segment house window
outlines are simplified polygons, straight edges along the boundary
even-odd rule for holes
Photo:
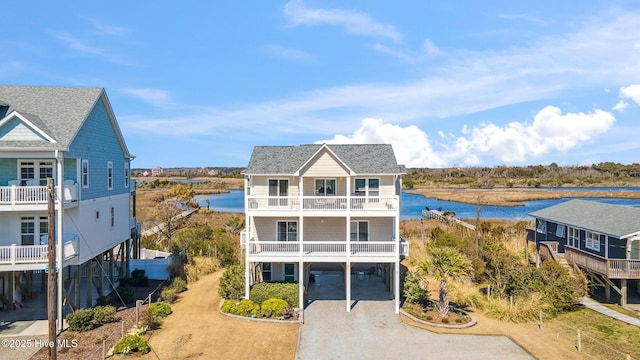
[[[53,161],[20,161],[19,164],[20,169],[19,169],[21,185],[24,186],[45,186],[46,184],[47,178],[53,178]]]
[[[89,186],[89,164],[88,166],[89,160],[87,159],[83,159],[81,165],[81,180],[82,188],[88,188]]]
[[[43,235],[48,236],[48,218],[46,217],[40,217],[39,220],[39,235],[41,239]]]
[[[129,188],[130,176],[129,165],[130,164],[126,163],[124,165],[124,184],[125,188]]]
[[[111,207],[110,212],[110,226],[113,227],[115,226],[115,211],[114,207]]]
[[[357,196],[379,196],[379,188],[380,180],[377,178],[355,178],[354,193]]]
[[[277,241],[297,241],[297,221],[277,221]]]
[[[318,196],[335,195],[336,184],[336,180],[334,179],[315,179],[315,195]]]
[[[600,252],[600,238],[599,234],[592,232],[587,232],[589,231],[585,232],[585,239],[586,241],[585,248]]]
[[[369,241],[369,221],[351,221],[350,237],[351,241]]]
[[[270,198],[269,201],[269,206],[288,206],[288,201],[287,197],[288,195],[288,187],[289,187],[287,179],[268,179],[268,194]]]
[[[34,245],[35,235],[35,217],[21,217],[21,245]]]
[[[569,228],[568,231],[568,245],[572,247],[579,248],[580,232],[580,230],[576,228]]]
[[[536,231],[539,233],[546,234],[546,221],[542,220],[538,220]]]
[[[107,164],[107,184],[108,190],[112,190],[113,188],[113,163],[112,161],[108,161]]]
[[[559,238],[564,238],[565,228],[565,226],[563,225],[557,224],[556,231],[555,235]]]
[[[295,264],[291,263],[285,263],[284,266],[284,271],[283,275],[284,282],[289,283],[294,282],[295,280]]]
[[[261,263],[261,267],[262,277],[264,282],[271,281],[272,279],[272,264],[270,263]]]

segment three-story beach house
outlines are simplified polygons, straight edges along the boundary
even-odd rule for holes
[[[130,162],[134,157],[129,153],[104,88],[25,86],[0,86],[0,298],[2,306],[9,309],[21,306],[23,302],[46,294],[46,277],[43,270],[48,270],[48,230],[49,225],[47,179],[52,177],[54,184],[54,233],[57,280],[58,317],[63,315],[62,303],[66,303],[74,308],[92,305],[97,296],[105,295],[113,287],[117,272],[124,276],[129,257],[138,237],[138,228],[135,218],[135,184],[130,177]]]
[[[313,272],[325,269],[338,269],[343,276],[344,292],[347,312],[351,310],[351,280],[366,275],[374,275],[386,284],[388,292],[395,300],[395,310],[399,312],[400,290],[400,259],[408,254],[408,244],[400,236],[400,199],[404,167],[398,164],[391,145],[379,144],[339,145],[312,144],[296,146],[255,146],[245,173],[245,201],[246,227],[241,236],[242,245],[245,250],[246,297],[249,298],[250,287],[257,282],[275,281],[296,282],[300,284],[300,304],[290,304],[304,308],[304,289],[313,279]]]

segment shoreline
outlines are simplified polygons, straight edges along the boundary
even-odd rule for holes
[[[441,188],[419,187],[412,189],[402,189],[405,193],[422,195],[427,198],[434,198],[438,200],[464,203],[469,204],[490,205],[511,207],[522,206],[526,201],[545,200],[555,200],[565,198],[615,198],[640,199],[640,191],[624,190],[590,190],[587,187],[582,190],[574,189],[566,189],[568,190],[536,188],[532,189],[522,188],[497,188],[487,189],[465,188]]]

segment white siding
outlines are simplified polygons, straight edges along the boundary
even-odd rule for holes
[[[324,218],[324,220],[317,218],[306,218],[304,224],[304,241],[346,241],[346,218]]]
[[[252,181],[253,183],[253,187],[251,193],[254,196],[268,196],[269,189],[268,184],[268,179],[289,179],[289,184],[288,190],[289,192],[289,196],[299,196],[298,183],[298,178],[291,176],[254,176]]]
[[[347,169],[343,167],[340,162],[328,153],[329,152],[324,151],[316,158],[311,160],[300,173],[304,176],[321,177],[343,177],[348,175]]]

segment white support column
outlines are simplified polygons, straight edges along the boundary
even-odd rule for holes
[[[250,263],[248,259],[245,262],[245,299],[249,299],[250,295]]]
[[[55,209],[56,231],[57,246],[56,253],[56,262],[58,267],[57,282],[57,297],[58,331],[62,333],[63,327],[63,261],[64,257],[63,220],[63,194],[64,172],[64,159],[61,152],[55,150],[57,186],[55,188],[57,200],[54,205]]]
[[[299,263],[299,280],[298,278],[299,286],[299,303],[298,305],[299,311],[302,311],[304,306],[304,288],[305,280],[307,277],[304,266],[304,262],[301,260]],[[293,306],[293,304],[290,305]]]
[[[346,264],[345,271],[345,279],[346,301],[346,308],[347,312],[350,312],[351,308],[351,264],[349,260]]]
[[[400,263],[398,259],[394,265],[394,272],[395,278],[394,276],[395,297],[395,313],[397,314],[399,313],[400,305],[400,267],[399,265]]]

